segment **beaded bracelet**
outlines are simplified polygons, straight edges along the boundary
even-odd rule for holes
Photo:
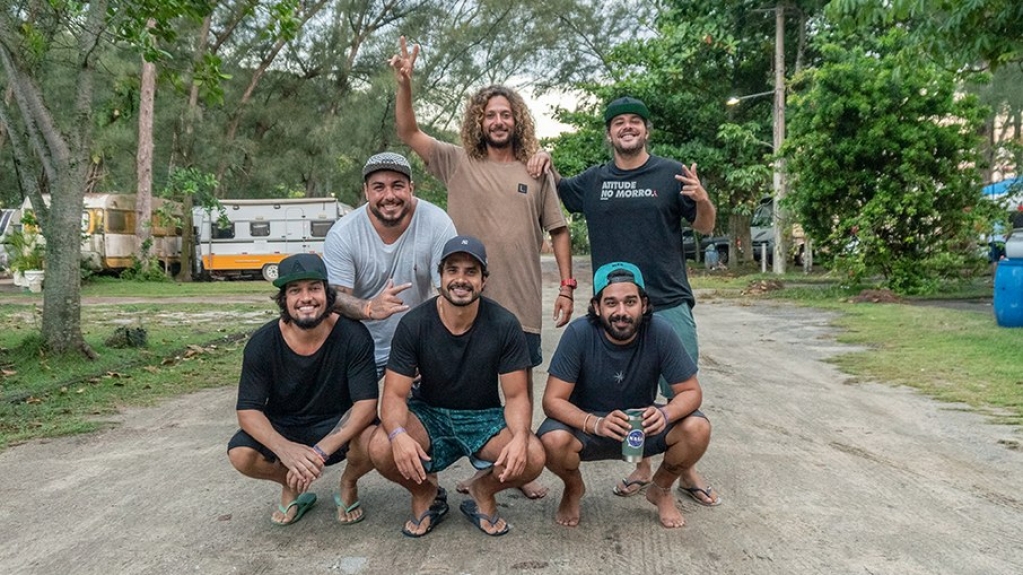
[[[388,439],[392,442],[398,434],[406,433],[405,427],[398,427],[391,431],[388,435]]]

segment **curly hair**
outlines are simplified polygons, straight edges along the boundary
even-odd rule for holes
[[[461,129],[461,138],[464,149],[470,158],[478,160],[487,158],[487,147],[482,128],[486,105],[493,96],[504,96],[510,103],[515,124],[511,140],[515,157],[518,161],[526,163],[540,147],[535,132],[534,120],[523,99],[516,91],[502,85],[491,85],[480,90],[468,99]]]

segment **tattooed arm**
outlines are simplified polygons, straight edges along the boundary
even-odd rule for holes
[[[328,457],[351,440],[355,438],[373,422],[376,416],[377,401],[375,399],[356,401],[352,408],[343,414],[336,426],[323,438],[316,444]]]

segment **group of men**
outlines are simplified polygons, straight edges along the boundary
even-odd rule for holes
[[[650,111],[638,100],[623,97],[608,104],[605,120],[614,160],[563,180],[538,145],[529,111],[519,94],[502,86],[485,87],[470,99],[462,125],[462,147],[440,142],[418,129],[412,105],[412,76],[419,47],[408,48],[402,37],[400,53],[390,60],[397,82],[396,119],[398,135],[448,188],[448,212],[415,196],[410,163],[398,153],[371,156],[363,170],[365,204],[337,222],[328,235],[322,259],[314,254],[296,254],[281,261],[276,285],[280,317],[257,330],[245,348],[237,406],[240,429],[228,444],[229,461],[244,475],[281,484],[280,503],[269,519],[276,525],[293,525],[317,502],[310,488],[329,465],[347,460],[335,498],[338,522],[347,525],[364,520],[357,480],[373,469],[411,493],[411,515],[400,531],[416,538],[431,532],[448,514],[448,495],[436,475],[465,456],[478,471],[456,487],[469,496],[458,506],[466,519],[488,536],[504,535],[511,527],[499,513],[495,493],[514,487],[533,499],[548,491],[535,481],[546,466],[565,483],[555,521],[566,526],[579,525],[584,488],[579,462],[617,458],[630,424],[625,410],[641,410],[646,440],[643,460],[612,492],[628,497],[644,490],[665,528],[685,523],[670,489],[678,478],[680,491],[707,506],[721,501],[693,468],[709,445],[710,423],[702,413],[693,304],[681,249],[681,219],[703,233],[712,231],[716,212],[693,167],[648,154]],[[558,196],[568,210],[587,216],[595,274],[587,314],[568,325],[552,358],[542,403],[547,419],[533,432],[533,368],[542,363],[540,334],[543,309],[539,252],[548,233],[562,282],[551,313],[558,328],[570,323],[577,284],[572,271],[568,230]],[[648,457],[665,455],[655,474]],[[667,403],[656,403],[659,382]]]

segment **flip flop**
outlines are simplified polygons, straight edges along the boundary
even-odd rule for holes
[[[298,522],[303,517],[305,513],[315,505],[317,499],[315,494],[311,493],[303,493],[286,506],[279,504],[278,509],[285,517],[293,506],[297,508],[295,516],[290,521],[275,521],[271,515],[270,521],[272,525],[283,527],[288,526]]]
[[[361,507],[360,501],[356,501],[349,506],[345,506],[339,494],[334,494],[334,500],[335,504],[339,510],[343,510],[346,515]],[[365,512],[364,512],[355,519],[348,521],[342,521],[339,517],[337,520],[341,525],[348,526],[358,523],[364,520],[366,516]]]
[[[466,499],[460,505],[460,510],[470,523],[477,527],[480,531],[489,536],[496,537],[504,535],[510,531],[510,526],[506,521],[504,528],[496,532],[488,532],[483,526],[482,521],[485,520],[492,525],[496,525],[500,518],[496,510],[492,517],[479,512],[476,502],[471,499]]]
[[[679,492],[687,495],[700,504],[704,506],[711,507],[720,505],[722,501],[721,497],[713,493],[713,486],[707,486],[706,488],[694,487],[684,487],[680,484],[678,488]],[[712,501],[709,503],[700,498],[698,494],[702,494],[706,497]]]
[[[650,480],[639,480],[629,481],[627,477],[621,479],[620,483],[615,485],[613,488],[613,494],[622,497],[630,497],[639,494],[648,487],[651,482]],[[632,489],[633,486],[638,486],[634,489]]]
[[[411,531],[404,525],[401,531],[404,536],[412,538],[419,538],[424,536],[431,532],[434,528],[442,522],[449,510],[449,507],[446,501],[446,492],[442,493],[439,488],[438,494],[431,506],[417,518],[411,518],[410,521],[415,527],[419,527],[425,519],[429,518],[430,522],[425,531],[421,533],[416,533]],[[444,499],[440,499],[443,494]]]

